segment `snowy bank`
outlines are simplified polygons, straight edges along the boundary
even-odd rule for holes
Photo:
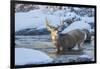
[[[91,27],[88,23],[86,23],[83,21],[77,21],[73,23],[72,24],[62,31],[62,33],[66,33],[73,30],[78,29],[86,29],[90,31]]]
[[[75,18],[77,19],[75,20],[79,19],[82,21],[75,21],[72,25],[67,28],[67,29],[72,28],[70,29],[75,29],[79,28],[77,29],[83,28],[81,29],[86,28],[86,30],[88,26],[88,30],[92,31],[91,30],[91,27],[90,29],[88,23],[94,23],[94,17],[90,17],[86,16],[83,17],[78,15],[74,12],[66,12],[63,10],[59,10],[55,12],[52,13],[54,14],[46,13],[48,12],[40,9],[34,9],[36,10],[32,10],[28,12],[20,13],[22,12],[16,13],[15,14],[15,31],[18,31],[23,29],[32,28],[36,28],[36,30],[42,29],[47,27],[45,25],[45,20],[47,16],[48,21],[50,24],[51,25],[55,27],[58,27],[56,26],[60,25],[60,21],[65,21],[63,20]],[[67,31],[65,29],[63,33]],[[87,23],[84,23],[85,22]]]
[[[15,65],[19,65],[32,64],[43,64],[50,63],[54,60],[53,59],[49,57],[49,56],[42,52],[37,50],[32,49],[20,48],[15,48]]]
[[[62,19],[58,16],[51,15],[45,14],[40,10],[32,10],[32,11],[25,13],[16,13],[15,16],[15,31],[18,31],[22,29],[28,28],[32,28],[41,29],[45,28],[45,18],[47,17],[49,22],[50,22],[51,25],[56,26],[60,24],[60,19]]]

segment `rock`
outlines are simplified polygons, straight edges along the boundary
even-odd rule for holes
[[[76,62],[81,62],[88,61],[92,61],[93,59],[93,58],[87,55],[83,55],[79,56],[76,60]]]

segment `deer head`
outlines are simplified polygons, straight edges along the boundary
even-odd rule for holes
[[[52,26],[51,26],[46,17],[46,22],[45,22],[47,30],[51,32],[51,37],[53,41],[57,40],[59,37],[60,32],[61,32],[64,25],[64,23],[62,22],[59,23],[61,24],[56,27]]]

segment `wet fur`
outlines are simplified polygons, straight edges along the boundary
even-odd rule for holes
[[[59,38],[56,40],[52,42],[55,42],[56,48],[57,46],[58,54],[61,50],[61,47],[63,52],[70,50],[76,46],[77,44],[78,46],[78,47],[81,51],[81,47],[84,42],[85,38],[85,33],[81,30],[76,29],[76,30],[71,31],[65,34],[61,34]]]

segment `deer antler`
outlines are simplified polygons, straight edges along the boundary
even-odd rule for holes
[[[63,31],[62,30],[64,26],[64,23],[61,19],[60,21],[60,25],[57,26],[59,27],[57,27],[59,31]]]
[[[45,23],[47,27],[49,24],[47,18],[47,16],[45,19],[46,22]]]
[[[47,16],[46,18],[46,23],[45,21],[46,27],[50,32],[53,28],[56,28],[50,25],[47,19]]]
[[[64,26],[64,22],[60,20],[60,25],[56,26],[58,27],[51,26],[47,19],[47,16],[46,18],[45,21],[46,19],[45,25],[46,23],[46,28],[50,31],[53,29],[57,29],[58,31],[62,31]]]

